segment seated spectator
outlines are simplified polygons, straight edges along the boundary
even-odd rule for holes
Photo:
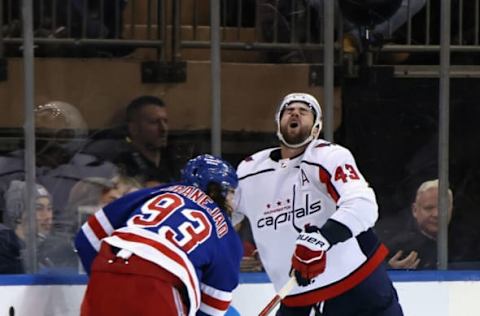
[[[24,242],[16,235],[14,230],[10,228],[3,224],[0,224],[0,274],[20,274],[25,272],[25,271],[22,259],[22,250],[24,247]]]
[[[112,179],[113,184],[114,182],[115,190],[119,196],[123,196],[124,195],[138,190],[142,188],[142,186],[135,178],[122,175],[118,175]]]
[[[391,268],[398,269],[437,269],[437,237],[439,221],[438,198],[438,180],[432,180],[422,183],[418,188],[415,199],[411,209],[412,215],[415,223],[413,228],[405,232],[399,232],[398,236],[389,241],[385,242],[390,249],[392,256],[388,259],[388,263]],[[453,194],[449,188],[448,195],[448,223],[451,220],[453,208]]]
[[[116,176],[112,179],[98,177],[88,177],[83,179],[76,183],[70,192],[65,214],[64,223],[60,228],[67,229],[67,233],[75,233],[91,214],[97,211],[104,206],[125,195],[141,188],[140,184],[133,178],[129,178],[124,176]]]
[[[116,190],[114,182],[106,178],[98,177],[87,177],[76,183],[72,188],[69,195],[67,205],[59,226],[59,230],[64,231],[71,234],[75,233],[88,216],[98,210],[105,205],[120,197],[120,196]]]
[[[86,138],[88,131],[85,121],[77,108],[68,103],[60,101],[53,101],[35,107],[36,145],[36,181],[47,189],[53,196],[54,222],[61,218],[67,202],[68,196],[72,187],[83,178],[92,176],[110,178],[115,177],[117,169],[113,163],[100,160],[91,155],[78,152]],[[25,179],[24,161],[25,149],[19,149],[0,157],[0,210],[4,210],[5,204],[3,197],[11,181]]]
[[[6,206],[6,211],[3,219],[5,224],[0,229],[1,242],[0,243],[0,257],[2,258],[0,268],[0,273],[21,273],[25,272],[24,263],[24,250],[26,246],[26,241],[28,229],[28,220],[25,203],[26,185],[24,181],[13,180],[5,194]],[[52,197],[48,191],[43,186],[36,184],[35,197],[35,203],[37,239],[37,247],[38,269],[63,268],[75,268],[78,263],[71,239],[53,234],[52,230],[53,218]]]
[[[82,149],[83,153],[95,156],[102,160],[111,161],[119,167],[119,172],[122,176],[134,181],[142,187],[150,187],[170,181],[177,181],[180,177],[180,169],[191,157],[195,156],[195,140],[182,141],[170,144],[167,106],[163,100],[157,97],[145,95],[133,99],[128,105],[125,112],[125,124],[109,128],[95,133]]]
[[[174,169],[169,158],[170,154],[167,148],[168,128],[168,115],[165,103],[159,98],[152,96],[140,96],[130,102],[126,110],[126,134],[122,139],[105,141],[101,150],[97,150],[99,156],[107,159],[111,159],[119,168],[120,172],[123,176],[135,178],[142,186],[146,186],[147,182],[157,183],[164,183],[172,180]],[[111,149],[116,148],[115,154],[112,158]]]

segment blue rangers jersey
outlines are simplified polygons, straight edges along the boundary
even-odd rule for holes
[[[352,155],[346,148],[319,139],[311,142],[302,154],[288,159],[280,159],[280,148],[272,148],[261,151],[242,161],[237,170],[239,181],[238,193],[239,199],[236,211],[248,217],[262,263],[277,291],[288,281],[292,255],[295,247],[295,241],[301,229],[307,224],[320,227],[322,235],[333,245],[327,252],[326,269],[308,286],[294,288],[283,301],[287,306],[303,306],[317,303],[339,295],[354,287],[367,277],[382,263],[388,250],[380,243],[372,229],[378,217],[378,209],[374,193],[359,171]]]
[[[113,202],[91,216],[76,236],[75,244],[84,267],[89,272],[94,258],[99,250],[101,241],[113,246],[127,250],[140,257],[164,268],[179,278],[186,287],[190,304],[189,315],[224,315],[232,299],[232,292],[238,284],[240,263],[243,252],[241,243],[228,218],[210,197],[196,187],[179,184],[171,185],[137,191]]]

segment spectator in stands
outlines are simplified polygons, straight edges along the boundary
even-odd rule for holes
[[[108,203],[120,197],[120,195],[115,188],[114,182],[109,179],[100,177],[87,177],[76,183],[71,189],[65,211],[65,222],[62,226],[69,234],[74,234],[90,214],[92,214]]]
[[[3,224],[0,224],[0,274],[20,274],[25,272],[22,260],[21,253],[23,242],[19,239],[14,230],[10,228]]]
[[[155,184],[169,182],[173,177],[173,169],[169,160],[169,154],[167,148],[168,126],[168,115],[165,103],[159,98],[147,95],[138,97],[131,101],[126,110],[127,135],[123,141],[122,147],[126,149],[113,159],[114,163],[118,165],[123,175],[136,178],[144,187],[147,182],[152,182]]]
[[[70,225],[62,225],[68,228],[69,233],[76,233],[79,228],[86,220],[89,216],[107,204],[125,195],[141,188],[140,184],[133,178],[129,178],[124,176],[116,176],[112,179],[98,177],[91,177],[85,178],[76,183],[70,192],[65,214],[66,214],[66,219]]]
[[[5,196],[6,204],[6,211],[3,219],[5,224],[0,229],[1,242],[0,243],[0,273],[21,273],[25,272],[24,265],[25,256],[24,251],[26,244],[28,224],[28,220],[25,203],[26,185],[24,181],[13,180],[10,184]],[[72,242],[67,237],[54,235],[52,230],[53,218],[52,197],[48,191],[43,186],[36,184],[35,189],[35,202],[37,247],[38,269],[41,270],[47,268],[73,268],[77,266],[77,261]]]
[[[136,191],[142,188],[142,185],[134,178],[120,175],[113,178],[112,181],[114,184],[116,193],[120,196]]]
[[[71,189],[77,182],[86,177],[96,176],[110,179],[116,175],[116,168],[113,163],[102,161],[91,155],[77,152],[87,137],[88,130],[85,121],[77,108],[68,103],[60,101],[54,101],[35,106],[36,148],[36,181],[45,187],[53,195],[54,221],[58,227],[61,223],[64,209]],[[0,157],[0,209],[5,210],[5,203],[3,196],[12,180],[25,180],[24,160],[25,150],[19,149]]]
[[[438,180],[430,180],[421,184],[417,190],[416,197],[411,209],[413,218],[415,223],[413,228],[406,231],[399,232],[398,236],[390,241],[385,241],[390,249],[393,256],[388,259],[389,267],[396,269],[437,269],[437,237],[439,221],[438,198]],[[451,220],[453,207],[453,194],[449,188],[448,195],[448,223]]]

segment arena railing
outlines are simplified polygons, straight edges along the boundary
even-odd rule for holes
[[[146,56],[162,61],[203,58],[198,50],[210,48],[210,14],[209,1],[191,0],[172,1],[168,0],[129,1],[117,0],[85,1],[80,0],[34,0],[35,45],[39,56],[53,54],[52,50],[42,51],[43,46],[77,48],[58,52],[58,56],[82,57],[82,53],[92,57],[126,55],[136,48],[154,49],[157,54]],[[221,11],[220,38],[222,51],[261,52],[254,56],[238,55],[233,60],[243,62],[284,62],[321,63],[324,46],[323,25],[323,2],[309,6],[298,1],[240,0],[219,0]],[[389,19],[381,34],[372,29],[370,42],[364,43],[357,35],[356,44],[348,41],[349,34],[358,32],[356,23],[342,17],[338,5],[335,14],[335,58],[337,65],[349,60],[358,61],[356,54],[366,50],[377,56],[388,56],[370,59],[372,63],[435,64],[435,58],[412,58],[405,60],[405,53],[409,56],[436,54],[440,51],[439,38],[440,8],[438,1],[426,0],[404,0],[402,14]],[[480,52],[479,37],[479,0],[466,1],[458,0],[453,3],[451,10],[452,26],[450,51],[461,56],[457,63],[475,65]],[[0,4],[2,30],[0,40],[1,45],[0,54],[8,55],[20,55],[21,40],[20,1],[2,0]],[[85,52],[79,48],[100,47],[107,48]],[[458,61],[452,58],[453,65]]]

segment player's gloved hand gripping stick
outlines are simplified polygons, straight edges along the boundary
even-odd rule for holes
[[[260,313],[259,316],[267,316],[293,288],[296,284],[303,286],[310,284],[311,280],[320,274],[324,272],[326,265],[326,252],[330,247],[330,243],[322,236],[318,227],[306,225],[304,231],[301,232],[297,238],[295,251],[292,257],[292,270],[294,274],[282,288],[278,293],[264,308]]]
[[[318,227],[306,225],[304,230],[298,235],[296,242],[296,247],[292,259],[292,267],[297,283],[301,286],[305,286],[311,283],[311,280],[320,274],[324,272],[326,265],[326,251],[330,248],[330,244],[327,239],[322,236]]]

